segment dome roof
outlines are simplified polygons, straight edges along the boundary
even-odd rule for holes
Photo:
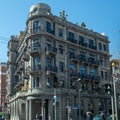
[[[49,7],[50,6],[44,3],[37,3],[39,4],[32,5],[30,9],[30,12],[32,12],[36,9],[43,9],[49,11],[51,11],[51,8]]]

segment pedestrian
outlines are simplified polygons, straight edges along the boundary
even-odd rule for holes
[[[93,114],[91,112],[87,112],[86,115],[86,120],[93,120]]]
[[[42,115],[40,113],[39,119],[42,120]]]
[[[106,120],[106,116],[104,112],[101,112],[100,116],[100,120]]]
[[[35,119],[35,120],[39,120],[39,114],[36,114]]]

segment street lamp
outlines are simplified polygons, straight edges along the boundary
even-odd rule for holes
[[[116,119],[115,120],[118,120],[118,115],[117,108],[117,104],[116,91],[116,82],[117,80],[115,74],[115,62],[112,62],[112,69],[113,79],[112,83],[113,81],[113,98],[115,99],[111,100],[114,102],[114,106],[113,110],[115,107],[115,117]],[[114,120],[114,116],[113,117],[114,114],[113,112],[112,119]],[[114,110],[112,111],[114,112]]]
[[[80,97],[80,93],[82,89],[80,86],[80,84],[77,85],[79,85],[78,92],[78,96],[79,104],[78,102],[79,106],[79,120],[81,120],[81,104],[80,100],[81,102]],[[77,83],[82,80],[80,79],[82,78],[79,78],[74,82],[73,83],[70,87],[72,87]]]
[[[53,97],[54,101],[53,106],[54,104],[54,120],[56,120],[56,103],[57,101],[56,90],[54,90],[54,96]]]

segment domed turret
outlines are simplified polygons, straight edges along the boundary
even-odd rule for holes
[[[38,4],[32,5],[30,9],[30,13],[29,16],[37,14],[50,14],[51,10],[50,6],[44,3],[40,3]]]

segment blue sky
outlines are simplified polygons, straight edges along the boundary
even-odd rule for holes
[[[120,4],[120,0],[11,0],[13,1],[7,0],[0,0],[0,62],[6,62],[7,60],[7,42],[9,39],[11,35],[16,35],[21,31],[25,29],[25,27],[27,16],[29,12],[30,7],[34,4],[39,3],[47,3],[51,8],[52,13],[55,15],[59,16],[59,12],[63,10],[65,10],[66,14],[68,15],[67,20],[73,23],[78,23],[79,26],[83,21],[84,21],[86,25],[86,28],[91,29],[94,31],[99,33],[104,32],[106,36],[108,36],[110,43],[110,53],[113,55],[112,58],[120,58],[120,12],[119,8]]]

